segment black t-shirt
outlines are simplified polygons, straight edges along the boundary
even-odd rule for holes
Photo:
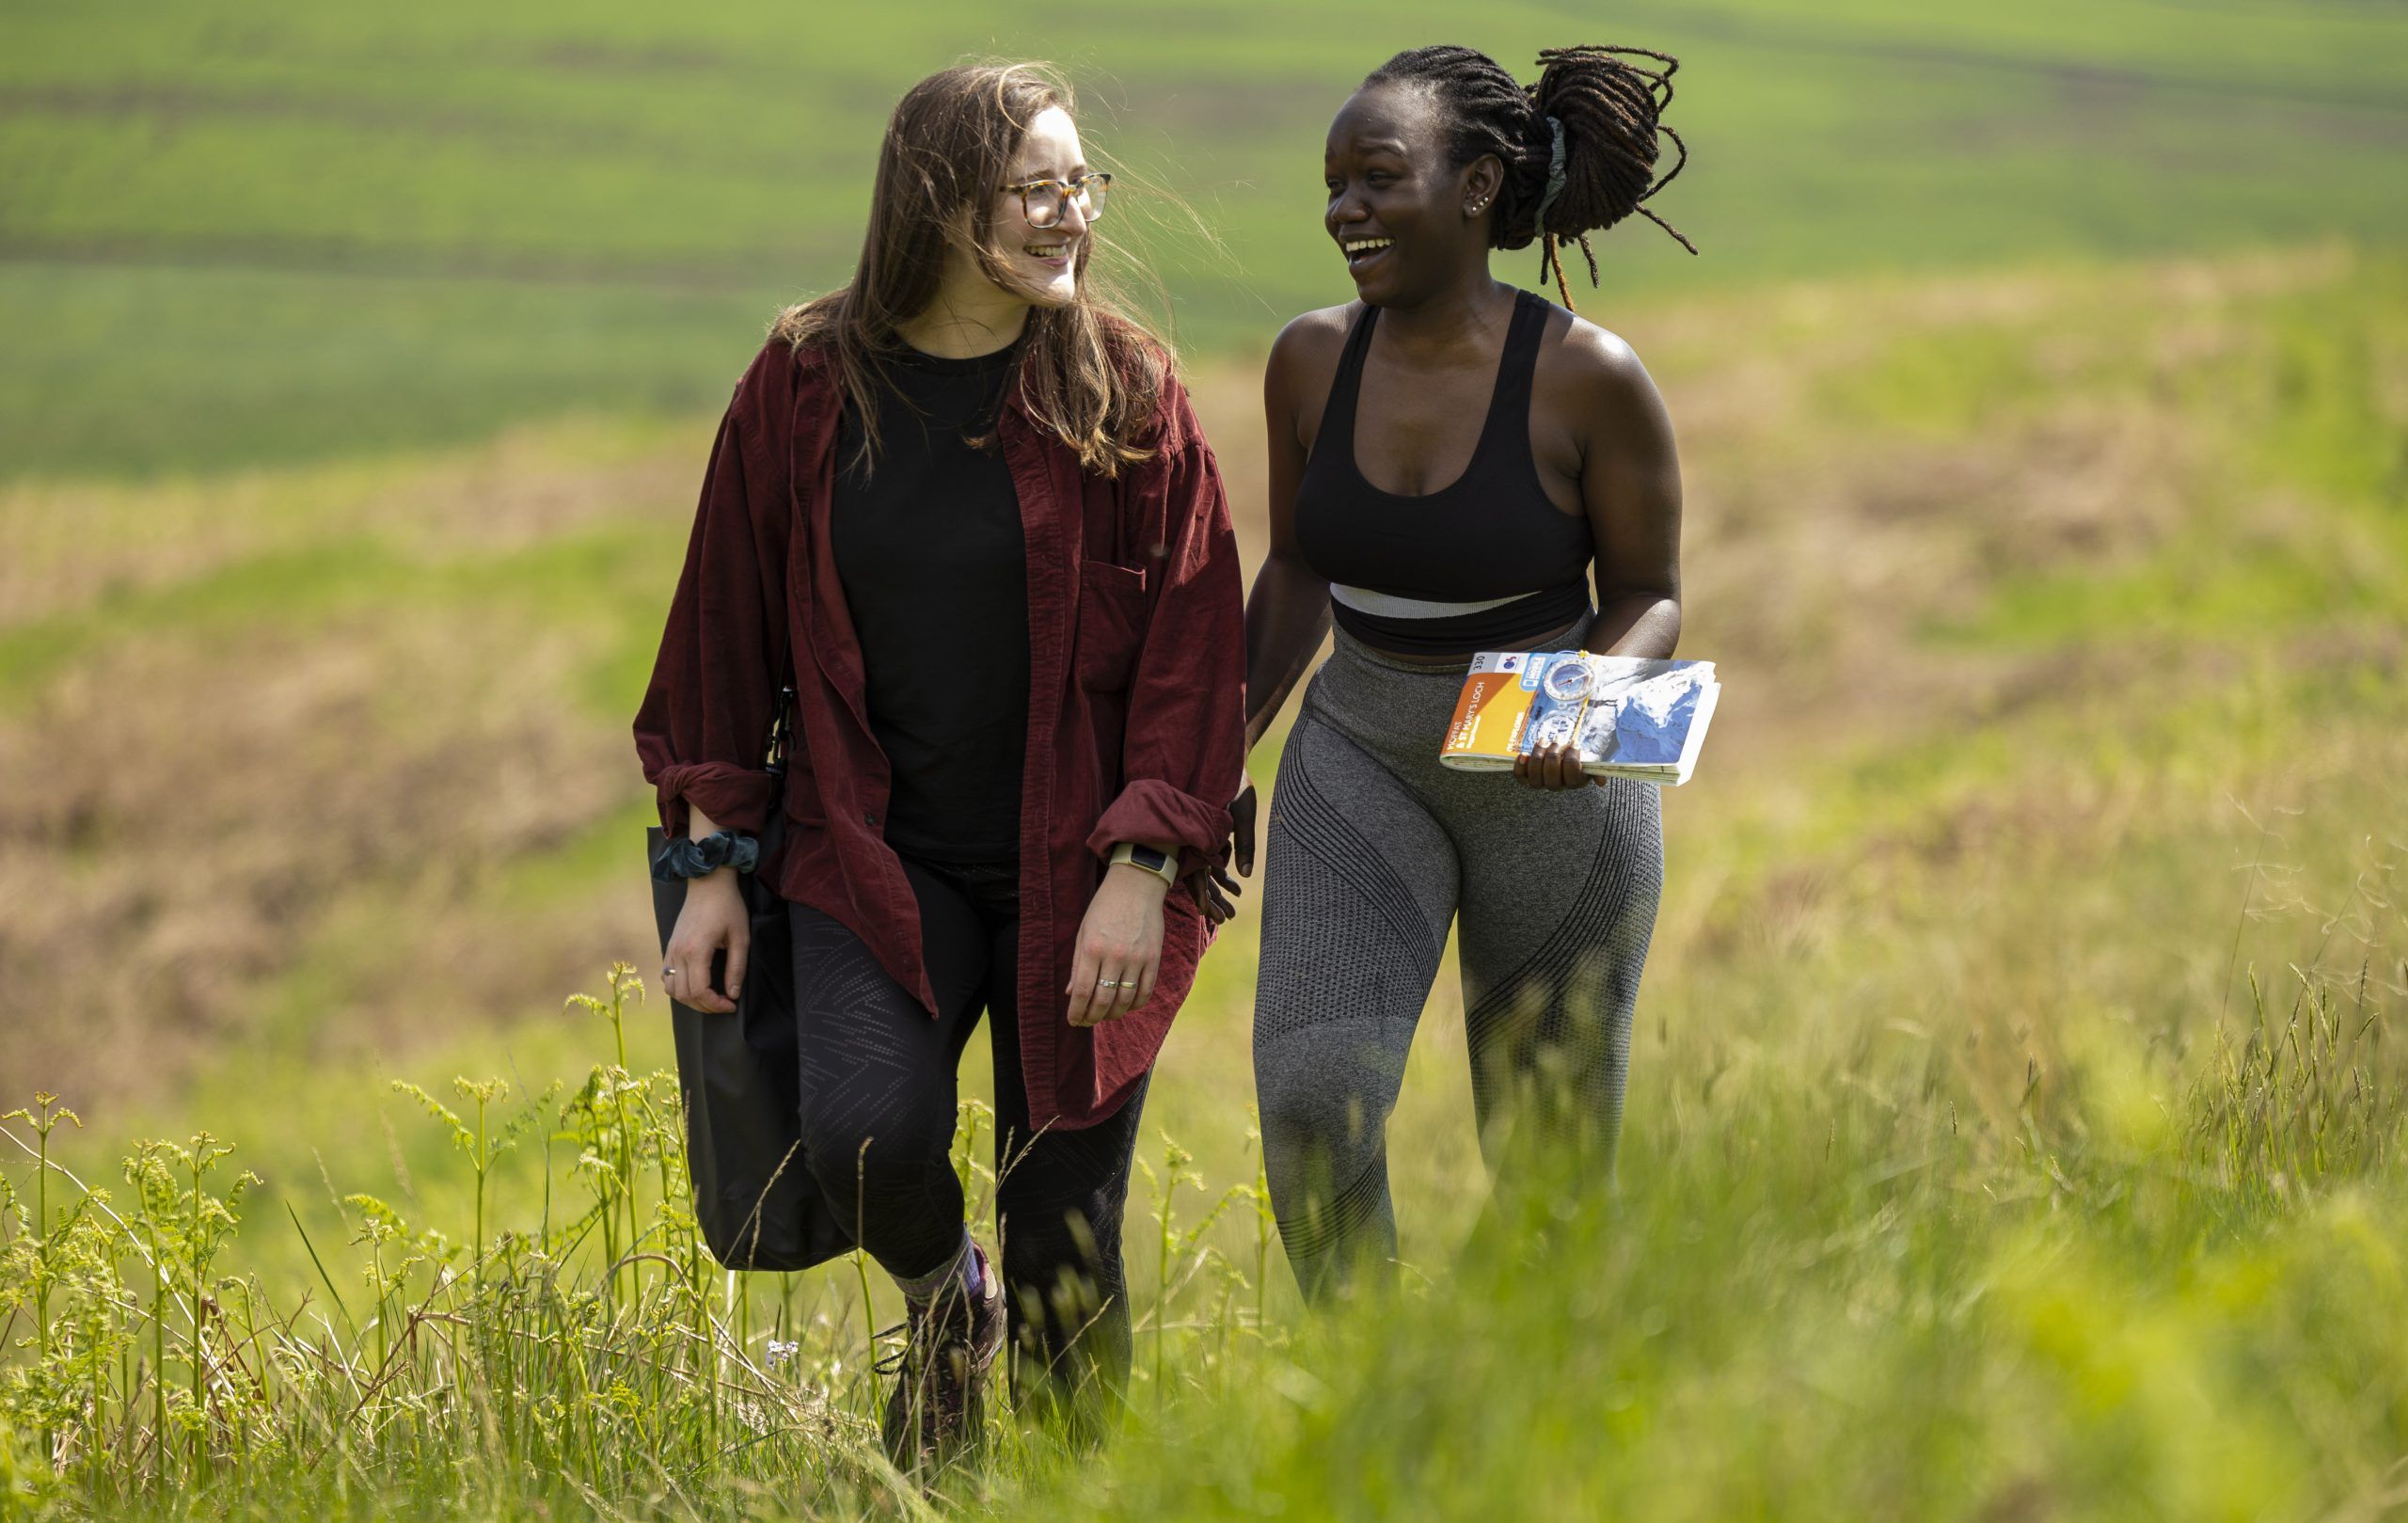
[[[841,428],[832,519],[834,561],[863,655],[868,720],[893,769],[893,791],[882,832],[895,849],[930,860],[958,863],[1007,861],[1017,856],[1030,667],[1024,538],[1015,487],[998,446],[973,446],[971,438],[989,438],[1017,357],[1016,345],[988,356],[949,360],[909,350],[893,362],[879,411],[879,449],[866,471],[855,459],[862,430],[848,409]]]

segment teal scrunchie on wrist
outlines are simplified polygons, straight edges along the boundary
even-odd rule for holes
[[[682,837],[666,841],[652,863],[652,877],[662,881],[704,877],[722,866],[733,866],[739,872],[751,872],[758,865],[759,845],[752,836],[731,831],[721,831],[698,839]]]

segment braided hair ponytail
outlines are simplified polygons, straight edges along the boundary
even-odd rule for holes
[[[1363,84],[1411,84],[1434,92],[1451,121],[1450,157],[1457,167],[1494,154],[1505,168],[1491,226],[1491,246],[1512,249],[1541,243],[1543,282],[1551,270],[1566,308],[1573,306],[1559,249],[1563,242],[1578,243],[1595,286],[1601,277],[1588,233],[1610,228],[1634,213],[1650,219],[1695,255],[1696,247],[1644,202],[1674,179],[1686,165],[1686,144],[1658,118],[1671,103],[1677,59],[1643,48],[1583,45],[1540,53],[1541,77],[1527,88],[1486,55],[1463,46],[1437,45],[1401,52],[1368,77]],[[1669,138],[1679,154],[1671,171],[1656,178],[1660,138]]]

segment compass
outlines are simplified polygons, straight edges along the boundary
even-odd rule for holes
[[[1559,660],[1548,667],[1542,680],[1543,690],[1548,698],[1558,703],[1575,703],[1588,697],[1592,686],[1592,673],[1586,661],[1576,657]]]

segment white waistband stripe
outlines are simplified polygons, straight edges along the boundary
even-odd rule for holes
[[[1362,588],[1332,583],[1330,589],[1332,599],[1358,612],[1381,617],[1403,619],[1432,619],[1463,616],[1502,607],[1542,594],[1534,593],[1485,600],[1464,602],[1431,601],[1392,595]]]

